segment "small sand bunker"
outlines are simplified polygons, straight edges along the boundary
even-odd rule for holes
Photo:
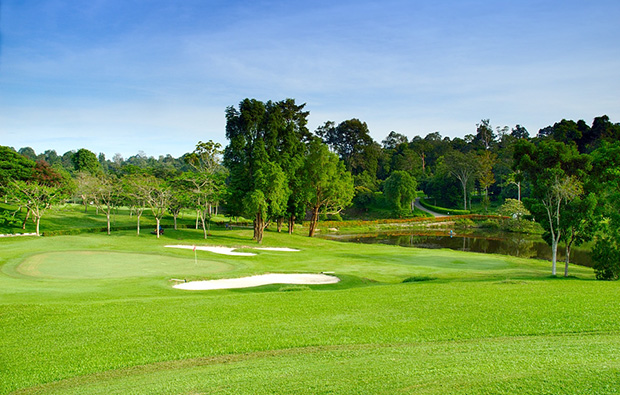
[[[174,288],[188,290],[205,290],[228,289],[245,288],[254,287],[272,284],[289,284],[310,285],[333,284],[340,281],[339,277],[322,274],[278,274],[274,273],[240,278],[211,280],[205,281],[194,281],[175,285]]]
[[[196,250],[207,251],[214,253],[226,255],[241,256],[254,256],[257,254],[245,252],[238,252],[234,251],[236,248],[218,246],[196,246],[195,248]],[[292,252],[299,252],[300,250],[290,248],[282,247],[255,247],[251,249],[269,251]],[[194,249],[194,245],[167,245],[164,247],[173,248],[190,249]],[[246,248],[252,248],[250,247],[243,247]]]
[[[254,249],[268,251],[272,251],[291,252],[298,252],[301,250],[283,247],[256,247],[252,249]]]
[[[235,252],[235,248],[215,246],[195,246],[196,250],[207,251],[214,253],[226,255],[241,256],[254,256],[257,255],[253,253],[241,252]],[[193,250],[194,246],[190,245],[166,245],[165,247],[171,248],[175,248],[188,249]]]

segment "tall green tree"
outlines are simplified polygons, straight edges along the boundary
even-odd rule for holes
[[[107,234],[111,235],[111,218],[113,209],[118,206],[122,198],[122,186],[120,180],[113,176],[100,174],[96,179],[96,184],[94,185],[93,192],[95,198],[94,201],[98,208],[105,212],[107,223]]]
[[[488,209],[489,201],[489,189],[495,182],[495,178],[493,172],[493,168],[497,162],[497,155],[493,153],[488,150],[484,150],[477,158],[478,164],[478,172],[477,177],[480,187],[484,192],[483,200],[482,202],[486,213]]]
[[[11,189],[10,196],[11,200],[15,201],[19,205],[27,208],[28,214],[32,214],[36,223],[36,234],[40,236],[40,221],[45,212],[55,204],[61,201],[63,196],[62,189],[57,186],[47,185],[34,181],[11,180],[10,185]]]
[[[32,177],[34,170],[35,162],[19,154],[9,147],[4,146],[0,146],[0,195],[7,195],[9,183],[12,181],[23,180],[28,180]]]
[[[192,184],[191,190],[194,200],[193,205],[201,222],[205,240],[208,236],[208,231],[210,224],[210,220],[213,213],[213,207],[218,205],[220,200],[223,196],[224,190],[225,169],[221,164],[220,158],[221,152],[221,145],[212,141],[204,142],[200,141],[193,152],[185,157],[186,162],[193,167],[195,173],[190,177],[185,178]],[[179,198],[173,200],[180,202]]]
[[[463,194],[463,209],[467,211],[467,203],[468,191],[470,183],[479,171],[479,162],[478,162],[474,152],[469,152],[465,154],[458,151],[452,151],[444,156],[444,164],[448,172],[460,182]]]
[[[595,210],[597,203],[597,199],[595,193],[589,193],[582,196],[577,196],[571,201],[567,202],[566,207],[560,221],[561,235],[561,239],[565,245],[565,263],[564,276],[568,278],[568,272],[572,247],[580,245],[591,240],[595,233],[597,222],[595,219]]]
[[[525,205],[529,209],[545,230],[545,237],[552,249],[552,275],[556,275],[557,249],[559,243],[563,236],[562,217],[566,214],[567,205],[583,194],[583,179],[592,166],[590,156],[579,154],[575,145],[568,145],[550,140],[542,140],[538,146],[522,139],[515,147],[515,153],[516,169],[523,171],[532,184],[532,197],[524,200]]]
[[[31,160],[35,161],[37,158],[36,154],[33,148],[29,147],[23,147],[18,150],[18,152],[19,154]]]
[[[483,119],[477,126],[476,134],[473,138],[472,143],[478,148],[488,150],[495,143],[496,135],[494,132],[489,119]]]
[[[91,174],[95,175],[101,172],[101,167],[98,159],[96,155],[92,152],[85,148],[81,148],[76,153],[72,155],[71,160],[74,166],[74,169],[78,172],[85,171]]]
[[[311,212],[311,219],[309,227],[309,237],[313,237],[318,223],[320,213],[333,214],[338,213],[344,208],[350,205],[353,198],[354,190],[353,181],[351,175],[346,169],[343,162],[333,153],[329,152],[329,148],[318,139],[314,139],[309,145],[302,172],[303,188],[303,193],[306,198],[307,206]]]
[[[192,188],[194,185],[194,173],[188,172],[184,172],[167,182],[171,190],[171,196],[168,208],[168,212],[173,215],[174,229],[177,230],[177,220],[183,208],[195,208],[196,200],[192,192]]]
[[[384,194],[387,200],[393,208],[395,213],[400,216],[411,211],[414,199],[415,201],[417,184],[416,180],[408,173],[404,171],[394,171],[386,180],[383,185]]]
[[[144,192],[146,188],[144,184],[148,182],[147,176],[143,174],[133,174],[124,177],[122,180],[122,190],[127,202],[128,202],[135,211],[137,224],[137,235],[140,236],[140,223],[142,215],[146,208],[146,197]]]
[[[144,180],[140,184],[140,193],[150,210],[156,221],[156,232],[157,238],[161,237],[159,232],[161,221],[169,206],[172,194],[171,190],[164,181],[153,176],[145,176]]]
[[[88,209],[88,205],[91,200],[94,202],[97,198],[96,189],[99,184],[98,178],[94,175],[86,171],[79,171],[75,176],[75,184],[76,186],[75,191],[82,201],[82,203],[84,206],[84,212],[87,213]],[[99,207],[97,204],[97,209]]]
[[[355,119],[346,120],[335,126],[334,122],[328,122],[316,130],[316,134],[323,139],[323,142],[336,152],[344,162],[347,168],[357,180],[355,185],[362,185],[376,190],[376,181],[379,159],[381,152],[381,146],[372,139],[370,132],[366,123],[354,118]]]
[[[262,242],[264,230],[270,222],[285,215],[286,207],[290,192],[288,188],[286,175],[282,170],[279,165],[266,159],[263,145],[261,140],[255,146],[254,154],[257,159],[256,170],[254,176],[254,187],[250,194],[244,198],[244,204],[245,214],[254,219],[254,238],[258,243]]]
[[[598,209],[602,217],[596,237],[596,241],[593,250],[594,267],[597,279],[604,280],[618,280],[620,276],[620,142],[611,143],[603,141],[600,147],[592,152],[593,166],[590,189],[596,193],[598,201]]]
[[[40,235],[40,220],[46,211],[66,197],[69,196],[72,186],[71,180],[63,177],[53,169],[44,161],[37,162],[33,171],[32,177],[26,180],[10,180],[9,185],[10,196],[20,207],[26,207],[27,211],[26,218],[23,224],[24,229],[28,218],[32,214],[35,220],[36,226],[36,234]]]
[[[299,178],[300,169],[303,164],[305,150],[311,135],[307,127],[307,118],[310,112],[304,111],[305,104],[298,105],[295,100],[290,98],[277,102],[266,102],[266,124],[267,136],[265,140],[265,145],[269,158],[280,166],[286,175],[288,188],[290,191],[285,214],[276,219],[278,232],[280,232],[285,219],[288,219],[288,229],[291,234],[296,219],[305,217],[305,207],[299,197],[301,185]]]
[[[233,214],[246,215],[253,219],[254,227],[254,238],[258,243],[262,242],[264,229],[273,221],[285,215],[290,193],[286,174],[278,163],[278,156],[288,153],[278,146],[278,134],[271,121],[268,109],[273,103],[266,104],[254,99],[245,99],[239,105],[239,109],[228,107],[226,113],[226,133],[229,143],[224,152],[224,162],[230,173],[228,188],[228,207]]]
[[[383,147],[383,149],[394,149],[398,146],[402,144],[408,144],[408,139],[405,135],[398,133],[394,131],[391,131],[385,139],[381,142]]]

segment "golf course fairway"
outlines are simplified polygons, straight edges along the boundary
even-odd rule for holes
[[[161,239],[128,231],[105,234],[0,239],[0,394],[268,394],[279,393],[550,394],[619,394],[620,388],[620,283],[595,281],[592,269],[571,265],[569,278],[551,278],[549,262],[495,255],[335,242],[267,231],[263,247],[278,247],[285,250],[256,250],[249,230],[215,230],[205,241],[200,230],[167,230]],[[338,284],[300,285],[275,284],[245,289],[194,291],[173,289],[177,282],[246,277],[269,273],[324,273],[339,277]],[[231,256],[190,249],[164,248],[171,244],[223,246],[257,254],[253,256]]]

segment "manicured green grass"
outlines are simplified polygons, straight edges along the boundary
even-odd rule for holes
[[[620,380],[620,284],[594,281],[591,269],[572,267],[572,279],[549,278],[549,263],[504,256],[345,243],[266,232],[264,246],[295,247],[301,252],[254,251],[250,230],[214,230],[206,242],[201,231],[186,229],[177,231],[169,230],[159,239],[146,233],[138,237],[133,231],[53,237],[0,239],[0,393],[49,394],[367,393],[560,394],[587,393],[617,393]],[[340,284],[297,287],[274,285],[242,290],[184,291],[172,288],[174,278],[200,279],[233,277],[270,272],[317,272],[332,271],[343,280]],[[225,256],[201,251],[186,250],[164,248],[167,244],[232,246],[258,254],[252,257]]]
[[[100,230],[107,227],[106,215],[101,211],[97,212],[96,207],[89,206],[85,213],[84,206],[75,204],[67,204],[59,206],[55,206],[45,211],[41,221],[41,232],[52,232],[72,230],[82,230],[93,229]],[[19,226],[10,226],[0,223],[0,234],[30,233],[35,232],[35,224],[31,218],[27,221],[25,231],[20,227],[26,216],[26,209],[17,212],[18,208],[4,203],[0,203],[0,211],[6,211],[13,214],[19,222]],[[137,216],[127,207],[114,208],[111,217],[111,228],[136,229],[137,223]],[[195,225],[196,213],[192,210],[183,210],[176,221],[183,227],[191,227]],[[145,210],[141,217],[141,232],[147,233],[154,230],[156,222],[149,210]],[[172,227],[174,222],[172,215],[166,215],[161,222],[164,227]],[[227,222],[231,219],[219,215],[212,217],[212,222]]]

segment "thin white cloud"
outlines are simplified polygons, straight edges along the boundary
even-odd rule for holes
[[[100,2],[67,18],[75,25],[63,26],[64,2],[44,2],[45,11],[25,10],[3,1],[3,18],[21,12],[4,34],[6,44],[0,60],[0,136],[11,145],[24,146],[37,142],[64,144],[72,138],[91,150],[130,156],[141,149],[152,155],[187,152],[199,140],[224,140],[224,109],[247,97],[276,101],[290,96],[309,105],[311,130],[329,119],[337,121],[355,117],[367,121],[375,138],[380,141],[391,130],[422,135],[437,130],[454,137],[472,133],[481,118],[490,118],[495,125],[524,124],[531,132],[563,118],[586,119],[606,113],[616,122],[620,119],[618,65],[618,23],[599,23],[620,16],[620,7],[613,2],[569,3],[530,1],[505,4],[487,1],[453,2],[361,2],[346,1],[298,5],[286,2],[216,3],[206,9],[200,2],[175,3],[157,2],[150,8],[123,2]],[[31,14],[41,27],[23,26]],[[171,133],[179,135],[177,146],[167,140]],[[55,21],[45,22],[45,15],[52,15]],[[65,149],[51,145],[41,148]]]

